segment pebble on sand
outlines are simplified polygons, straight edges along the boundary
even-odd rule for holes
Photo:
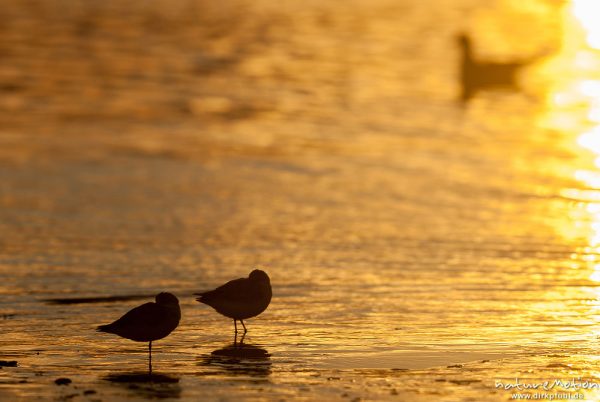
[[[72,381],[72,380],[68,378],[59,378],[54,381],[56,385],[67,385],[73,382]]]

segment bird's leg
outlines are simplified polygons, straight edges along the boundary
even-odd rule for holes
[[[237,344],[237,324],[235,318],[234,320],[234,329],[235,327],[234,336],[234,344],[233,342],[234,348]]]
[[[150,341],[149,344],[149,374],[150,378],[152,374],[152,359],[151,355],[152,345],[152,341]]]
[[[243,333],[242,335],[239,343],[240,347],[243,347],[243,343],[246,333]]]
[[[241,323],[244,329],[244,334],[248,333],[247,332],[247,330],[243,321],[244,320],[240,320]]]

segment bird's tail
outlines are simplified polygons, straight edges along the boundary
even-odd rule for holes
[[[101,332],[110,332],[110,326],[109,324],[107,325],[101,325],[96,328],[96,331]]]
[[[200,296],[196,298],[196,301],[201,302],[205,301],[204,298],[204,297],[206,294],[206,292],[201,292],[203,293],[195,293],[192,295],[196,296]]]

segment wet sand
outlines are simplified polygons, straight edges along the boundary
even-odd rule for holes
[[[19,362],[0,368],[0,400],[168,400],[313,400],[508,401],[525,384],[586,379],[598,383],[598,221],[595,154],[583,150],[577,138],[590,127],[587,98],[563,96],[562,90],[600,79],[593,70],[553,69],[573,62],[581,34],[557,6],[540,0],[534,8],[507,1],[492,9],[475,0],[317,2],[304,4],[232,1],[215,4],[199,1],[140,3],[72,1],[69,6],[42,1],[7,3],[0,11],[0,228],[0,360]],[[507,61],[553,50],[551,56],[523,72],[520,90],[483,93],[466,106],[458,104],[456,33],[465,29],[475,33],[480,57]],[[270,273],[274,299],[262,316],[249,320],[244,349],[233,347],[232,322],[194,301],[192,294],[248,274],[256,266]],[[147,345],[95,332],[96,326],[112,320],[161,291],[173,292],[181,301],[182,323],[170,336],[153,344],[153,379],[145,376]],[[600,399],[599,389],[561,383],[546,392]],[[546,103],[546,99],[575,99],[574,103]],[[563,47],[561,34],[572,38]]]

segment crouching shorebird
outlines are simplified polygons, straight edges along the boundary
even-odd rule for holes
[[[233,280],[211,291],[200,293],[194,293],[199,296],[196,300],[212,307],[219,313],[234,320],[235,333],[237,337],[237,321],[240,321],[244,329],[244,335],[247,331],[243,320],[256,316],[263,312],[268,306],[272,297],[272,291],[269,277],[264,271],[256,269],[251,272],[247,278],[242,278]]]
[[[152,341],[164,338],[168,335],[178,326],[181,316],[178,299],[173,294],[164,292],[159,294],[155,297],[156,302],[152,302],[146,303],[131,310],[117,320],[110,324],[98,326],[97,331],[110,333],[139,342],[149,342],[149,374],[152,375],[152,360],[151,356],[152,346]]]

